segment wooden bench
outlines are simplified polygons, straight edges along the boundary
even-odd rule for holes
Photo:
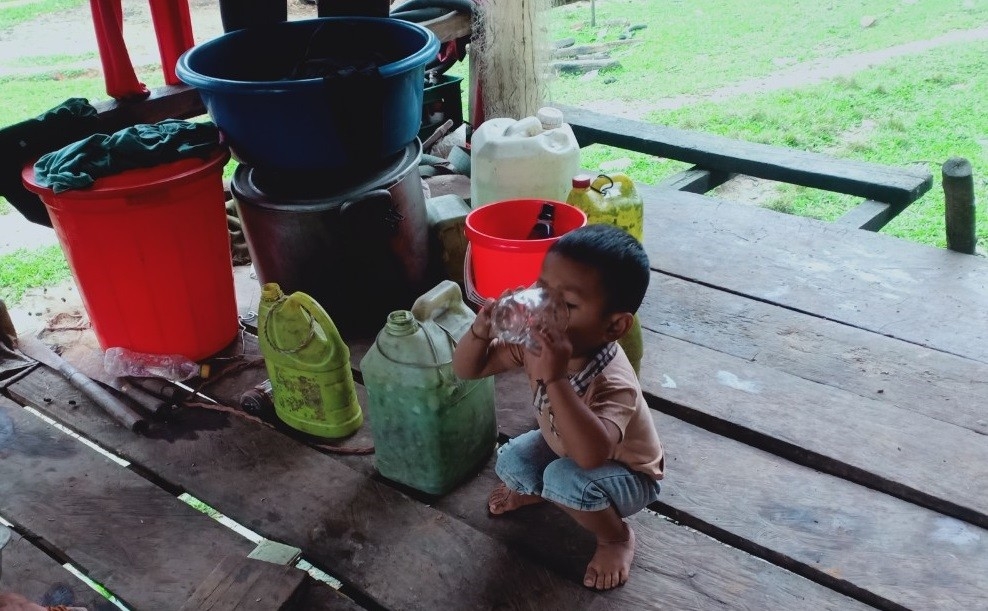
[[[690,163],[693,167],[662,182],[659,187],[704,194],[739,174],[862,197],[863,201],[835,222],[876,232],[932,187],[932,175],[925,170],[838,159],[827,155],[732,139],[707,133],[679,129],[601,114],[574,107],[562,107],[566,120],[572,127],[581,146],[600,144]]]

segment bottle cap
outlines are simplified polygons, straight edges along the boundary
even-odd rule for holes
[[[538,110],[536,116],[541,123],[544,130],[548,130],[557,128],[561,126],[563,122],[563,116],[561,111],[555,108],[549,107],[543,107]]]
[[[585,174],[578,174],[572,178],[572,188],[589,188],[592,181],[592,176]]]

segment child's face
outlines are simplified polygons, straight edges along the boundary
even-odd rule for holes
[[[621,315],[607,313],[605,296],[598,270],[555,253],[550,253],[545,257],[538,285],[560,292],[567,305],[569,318],[566,335],[573,346],[573,357],[585,357],[607,342],[616,340],[620,334],[615,337],[614,320]]]

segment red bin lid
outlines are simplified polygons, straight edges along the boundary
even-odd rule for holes
[[[112,175],[98,178],[90,187],[65,191],[56,195],[60,198],[77,199],[105,198],[109,195],[131,195],[158,188],[177,182],[181,183],[211,169],[217,165],[225,164],[230,155],[226,147],[217,147],[216,151],[207,158],[187,158],[150,167],[133,169]],[[49,187],[41,186],[36,182],[34,174],[34,160],[23,166],[21,174],[22,182],[27,189],[41,195],[49,195],[53,192]]]

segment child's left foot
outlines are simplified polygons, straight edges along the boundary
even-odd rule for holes
[[[596,551],[589,564],[583,582],[586,587],[594,588],[600,590],[608,590],[624,584],[628,579],[635,549],[635,534],[629,526],[624,524],[629,537],[622,541],[598,541]]]

